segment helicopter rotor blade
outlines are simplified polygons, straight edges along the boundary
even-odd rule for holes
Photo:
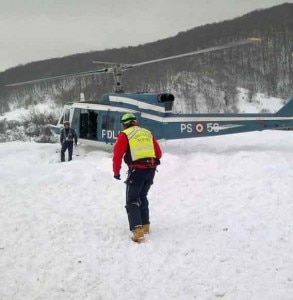
[[[117,65],[120,64],[115,62],[111,62],[99,61],[93,60],[92,63],[97,64],[102,64],[113,65]]]
[[[127,69],[135,67],[153,63],[169,60],[184,57],[215,51],[242,45],[261,41],[261,39],[257,38],[250,38],[243,40],[229,43],[221,45],[203,49],[190,52],[182,54],[170,56],[168,57],[142,62],[124,66],[122,66],[122,69]]]
[[[55,80],[69,78],[76,78],[85,76],[89,76],[93,75],[97,73],[102,73],[111,72],[111,68],[105,68],[101,69],[89,71],[74,73],[65,75],[61,75],[52,77],[44,77],[46,78],[32,80],[14,83],[5,85],[7,87],[12,87],[24,85],[28,84],[32,84],[50,80]]]
[[[210,52],[224,49],[261,41],[261,39],[257,38],[248,38],[248,39],[232,42],[225,44],[203,49],[190,52],[182,54],[170,56],[168,57],[151,60],[143,62],[131,64],[122,64],[111,62],[93,61],[93,63],[100,63],[104,64],[113,65],[113,67],[105,68],[96,70],[80,72],[76,73],[51,77],[47,77],[45,78],[32,80],[8,84],[4,86],[8,87],[12,87],[24,85],[37,83],[50,80],[54,80],[68,78],[74,78],[86,76],[90,76],[94,75],[98,73],[110,73],[114,74],[114,77],[118,75],[121,71],[125,71],[131,69],[135,67],[153,63],[179,58]]]

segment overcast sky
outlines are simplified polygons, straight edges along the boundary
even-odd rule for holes
[[[179,31],[184,31],[198,26],[234,18],[240,16],[256,9],[261,9],[292,1],[280,0],[121,0],[0,0],[0,71],[25,63],[83,52],[139,45],[176,35]]]

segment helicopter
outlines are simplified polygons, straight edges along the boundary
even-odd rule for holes
[[[135,115],[139,125],[150,130],[158,140],[164,140],[190,138],[213,136],[271,129],[284,129],[293,128],[293,98],[276,113],[248,114],[181,114],[173,112],[173,106],[175,99],[174,94],[164,93],[124,92],[121,80],[123,71],[148,64],[200,54],[258,42],[259,38],[246,39],[182,54],[131,64],[118,64],[107,61],[108,67],[100,69],[27,81],[5,85],[11,87],[51,80],[95,75],[99,73],[112,73],[114,78],[115,86],[114,92],[102,95],[102,101],[85,101],[83,93],[79,102],[69,102],[64,105],[63,111],[56,125],[49,125],[52,132],[56,135],[60,134],[64,122],[68,121],[75,130],[81,143],[106,147],[113,145],[121,129],[120,120],[123,113],[131,113]],[[97,60],[92,63],[105,63]]]

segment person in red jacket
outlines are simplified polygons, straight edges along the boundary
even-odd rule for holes
[[[132,241],[139,242],[144,239],[144,234],[148,234],[150,229],[149,212],[149,203],[147,197],[150,188],[153,182],[157,166],[158,164],[159,166],[162,153],[160,146],[149,130],[139,127],[135,115],[129,113],[122,115],[121,122],[123,129],[119,135],[113,149],[113,166],[114,178],[120,180],[120,172],[123,158],[128,167],[128,175],[126,181],[126,207],[130,229],[133,233]]]

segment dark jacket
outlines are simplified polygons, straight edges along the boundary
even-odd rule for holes
[[[60,143],[62,144],[66,141],[72,142],[74,141],[76,145],[77,143],[77,136],[75,130],[71,127],[67,128],[63,128],[61,131],[60,138]]]

